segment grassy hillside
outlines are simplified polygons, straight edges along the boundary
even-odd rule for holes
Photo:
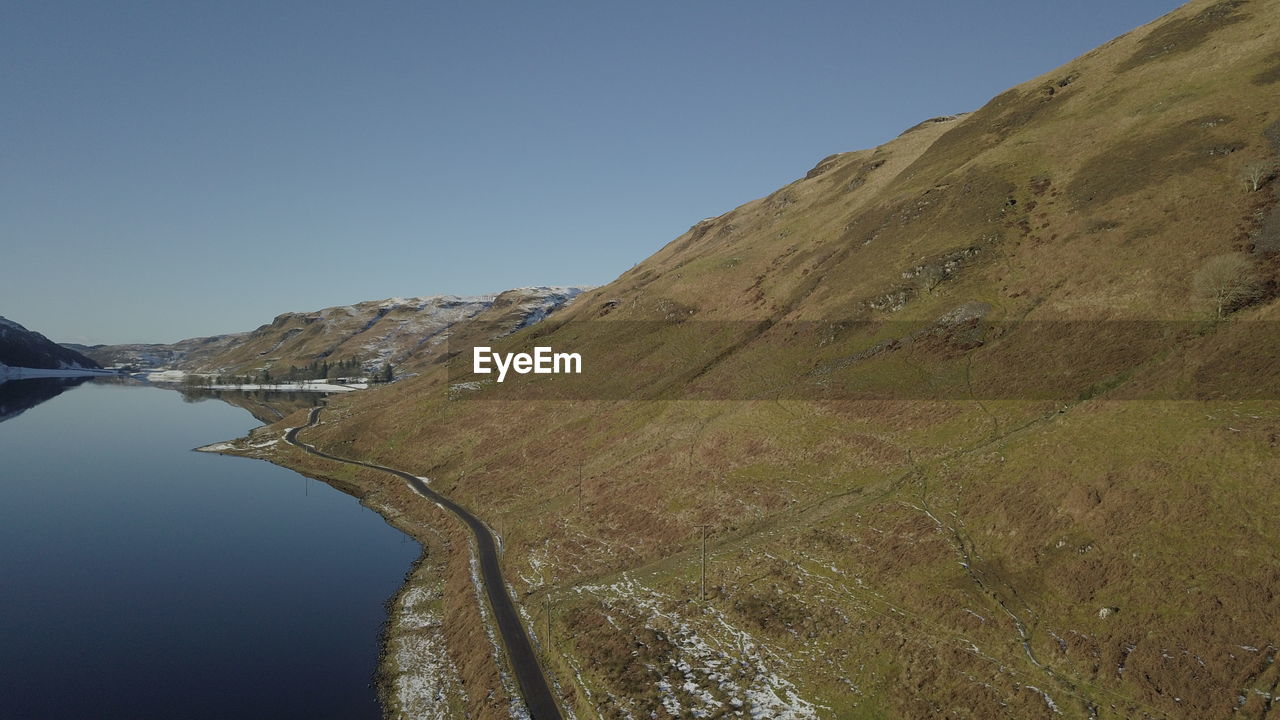
[[[467,339],[450,343],[454,362],[393,386],[335,399],[327,422],[309,437],[319,446],[417,472],[482,517],[504,537],[506,568],[543,643],[546,660],[579,717],[716,716],[757,711],[767,717],[1277,718],[1280,593],[1280,408],[1276,365],[1280,231],[1275,176],[1249,169],[1275,167],[1280,145],[1280,4],[1270,0],[1198,1],[999,96],[971,114],[927,121],[876,149],[832,155],[786,188],[694,226],[648,259],[544,323],[500,341],[507,348],[547,345],[584,356],[581,377],[523,376],[499,385],[466,374]],[[435,512],[408,492],[385,487],[383,501],[409,516]],[[701,534],[707,537],[707,597],[701,600]]]

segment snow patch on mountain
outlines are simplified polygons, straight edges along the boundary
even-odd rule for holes
[[[251,332],[185,340],[169,345],[96,346],[82,349],[104,364],[157,370],[170,369],[217,375],[258,377],[265,369],[277,377],[313,363],[359,360],[365,372],[378,373],[388,364],[411,373],[414,363],[428,363],[451,338],[456,325],[488,312],[495,316],[491,337],[498,337],[531,326],[567,305],[588,288],[556,286],[530,286],[493,294],[466,296],[444,294],[415,297],[394,297],[320,309],[315,311],[283,313]]]
[[[801,696],[796,686],[787,678],[794,660],[783,650],[766,644],[746,631],[731,624],[727,616],[712,607],[706,607],[693,614],[686,612],[688,604],[643,584],[624,574],[623,579],[608,585],[580,585],[574,591],[588,594],[603,601],[609,613],[625,616],[665,639],[669,654],[647,668],[659,678],[655,683],[658,699],[666,712],[675,717],[719,717],[728,714],[780,720],[816,720],[821,708]],[[607,614],[606,619],[617,626],[615,619]]]

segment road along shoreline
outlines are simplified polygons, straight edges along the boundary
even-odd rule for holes
[[[404,471],[359,460],[337,456],[320,450],[298,439],[298,432],[316,425],[321,408],[312,408],[306,425],[289,429],[284,436],[285,441],[309,454],[329,460],[388,473],[404,480],[410,489],[458,517],[470,530],[479,562],[480,574],[494,622],[527,710],[532,720],[562,720],[563,716],[535,654],[527,632],[509,594],[500,566],[496,539],[488,527],[464,508],[431,489],[423,479]]]

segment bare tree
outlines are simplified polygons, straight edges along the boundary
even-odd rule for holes
[[[1220,319],[1233,310],[1258,297],[1261,291],[1259,278],[1252,261],[1242,253],[1230,253],[1210,258],[1193,277],[1193,296],[1197,302],[1213,310]]]
[[[1242,169],[1242,178],[1249,192],[1256,192],[1262,188],[1275,172],[1275,164],[1265,161],[1256,161],[1248,164]]]

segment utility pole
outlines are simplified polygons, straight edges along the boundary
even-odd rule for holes
[[[579,476],[577,486],[577,509],[580,514],[581,511],[582,504],[583,476],[584,473],[582,463],[579,466]]]
[[[701,599],[705,604],[706,598],[706,530],[709,525],[697,525],[701,530]]]
[[[552,638],[551,633],[552,629],[551,625],[552,621],[551,610],[552,609],[550,592],[548,592],[545,598],[547,621],[546,638],[547,636],[546,645],[548,654],[550,653]]]

